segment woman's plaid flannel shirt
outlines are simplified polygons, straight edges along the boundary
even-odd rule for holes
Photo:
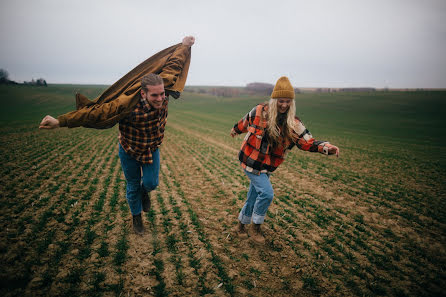
[[[135,108],[128,117],[119,121],[119,141],[125,152],[143,164],[150,164],[153,162],[152,157],[152,151],[155,151],[161,144],[164,137],[164,133],[168,112],[168,97],[166,97],[161,108],[159,109],[152,109],[148,102],[141,97]]]
[[[328,151],[324,147],[329,142],[323,141],[316,141],[302,123],[299,118],[295,118],[298,129],[296,137],[297,141],[293,143],[286,141],[281,138],[277,146],[273,151],[267,140],[267,137],[263,137],[267,126],[267,121],[266,116],[268,107],[267,104],[259,104],[243,117],[239,122],[234,125],[234,129],[238,134],[247,133],[242,144],[239,154],[239,159],[243,168],[247,171],[256,174],[272,172],[283,162],[287,150],[289,150],[295,145],[300,149],[306,151],[323,153],[328,154]]]

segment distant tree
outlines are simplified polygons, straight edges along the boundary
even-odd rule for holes
[[[45,79],[41,78],[40,78],[36,80],[33,78],[30,82],[26,81],[24,81],[24,84],[26,85],[41,86],[45,86],[46,88],[47,84],[47,83]]]
[[[9,76],[8,72],[4,69],[0,69],[0,83],[8,83],[9,81]]]
[[[274,85],[268,83],[264,83],[255,82],[251,83],[248,83],[245,88],[247,91],[259,94],[263,94],[267,95],[271,94],[274,88]]]
[[[46,81],[42,78],[40,78],[36,80],[36,85],[41,86],[47,86],[47,85]]]

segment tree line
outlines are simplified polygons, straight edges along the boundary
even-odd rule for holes
[[[9,79],[9,75],[8,71],[4,69],[0,69],[0,84],[19,84],[19,83]],[[23,84],[26,85],[43,86],[47,86],[47,83],[45,79],[41,78],[35,79],[34,78],[30,81],[24,81]]]

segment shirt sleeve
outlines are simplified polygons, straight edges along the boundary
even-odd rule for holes
[[[249,112],[241,119],[234,125],[234,129],[238,135],[239,134],[240,134],[248,132],[248,127],[253,121],[255,117],[256,113],[256,107],[255,107]]]
[[[328,154],[328,150],[324,150],[324,146],[328,145],[330,143],[328,142],[314,139],[311,133],[310,132],[303,124],[300,120],[296,118],[298,122],[299,133],[295,142],[295,145],[300,149],[304,151],[314,152],[325,153],[323,154]]]

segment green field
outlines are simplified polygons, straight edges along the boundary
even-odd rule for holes
[[[237,153],[243,137],[231,138],[229,132],[234,123],[254,106],[268,98],[242,95],[237,99],[185,92],[179,100],[171,100],[165,140],[161,149],[160,185],[152,194],[152,210],[143,217],[147,233],[142,238],[131,233],[131,216],[125,198],[125,181],[117,154],[117,127],[105,130],[79,128],[38,131],[38,123],[47,114],[56,116],[74,109],[74,94],[77,90],[93,99],[107,86],[52,85],[47,88],[26,86],[0,86],[0,157],[2,182],[0,186],[1,262],[0,275],[2,296],[64,296],[71,295],[94,296],[189,296],[442,296],[446,290],[446,118],[446,92],[399,92],[296,94],[297,114],[317,140],[328,140],[340,148],[342,157],[338,158],[293,149],[271,179],[276,194],[264,225],[267,245],[260,247],[234,237],[231,229],[236,225],[238,212],[244,203],[248,182],[237,161]]]

